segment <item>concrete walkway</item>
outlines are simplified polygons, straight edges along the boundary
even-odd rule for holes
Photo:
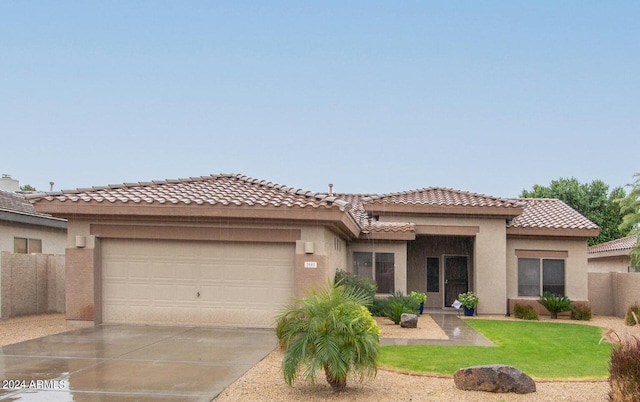
[[[449,338],[448,340],[422,339],[411,339],[389,338],[381,339],[381,345],[433,345],[456,346],[495,346],[495,344],[471,327],[455,313],[454,314],[443,312],[436,312],[428,311],[429,316],[436,322]]]
[[[0,379],[5,381],[0,387],[0,400],[92,401],[105,400],[143,401],[160,399],[170,401],[209,401],[273,350],[278,345],[273,329],[236,329],[106,325],[53,335],[0,347]]]

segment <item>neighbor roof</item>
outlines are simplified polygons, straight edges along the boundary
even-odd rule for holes
[[[38,213],[30,202],[26,199],[24,195],[4,190],[0,190],[0,220],[9,222],[26,224],[44,226],[62,229],[66,228],[66,220],[54,217],[47,214]]]
[[[607,242],[591,246],[588,249],[588,254],[595,254],[611,252],[619,251],[623,251],[628,252],[635,247],[639,235],[632,235],[623,238],[614,240]]]

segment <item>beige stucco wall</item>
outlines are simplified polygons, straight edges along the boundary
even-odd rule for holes
[[[595,272],[588,273],[589,281],[589,299],[591,303],[592,313],[596,315],[600,315],[624,317],[629,306],[640,302],[640,294],[637,289],[640,289],[640,273],[627,273],[611,272],[607,273]]]
[[[101,283],[99,246],[100,239],[91,234],[91,224],[126,224],[132,227],[149,225],[180,228],[188,227],[199,228],[221,228],[226,229],[230,227],[244,229],[259,229],[264,231],[285,229],[300,232],[300,239],[295,241],[294,276],[295,284],[294,295],[302,298],[311,287],[320,287],[332,280],[337,269],[345,269],[348,249],[346,242],[326,227],[306,225],[268,225],[252,223],[238,223],[222,225],[218,223],[195,222],[185,223],[178,222],[166,223],[156,221],[150,222],[129,220],[120,222],[112,221],[95,221],[71,220],[68,224],[68,232],[66,241],[67,251],[67,287],[72,290],[67,296],[67,319],[74,320],[100,322],[101,305],[100,300]],[[85,242],[85,247],[76,247],[76,239],[79,235]],[[305,253],[305,243],[313,243],[313,253]],[[305,263],[315,263],[315,268],[307,268]]]
[[[507,271],[508,297],[511,299],[535,299],[537,298],[518,297],[518,261],[515,250],[561,251],[568,253],[565,263],[565,295],[575,301],[584,301],[588,300],[588,277],[587,254],[587,239],[567,239],[509,238],[507,241]]]
[[[348,247],[347,263],[347,267],[346,271],[353,272],[353,252],[394,253],[394,283],[395,291],[400,291],[405,294],[407,293],[407,250],[405,242],[368,241],[351,242]]]
[[[400,221],[408,221],[420,225],[450,226],[457,227],[477,227],[478,231],[475,236],[474,254],[471,259],[474,264],[471,271],[473,276],[470,282],[471,290],[477,293],[480,300],[477,309],[478,314],[506,314],[507,305],[506,256],[506,223],[504,218],[480,218],[459,216],[455,217],[421,217],[411,216],[386,218],[382,215],[379,220]]]
[[[56,254],[60,255],[64,254],[65,245],[67,237],[65,230],[50,228],[42,228],[26,225],[10,224],[6,222],[0,222],[0,251],[14,252],[14,237],[37,239],[42,240],[42,254]]]
[[[624,273],[628,272],[630,261],[629,256],[616,256],[618,257],[598,258],[590,258],[588,262],[588,272],[619,272]]]

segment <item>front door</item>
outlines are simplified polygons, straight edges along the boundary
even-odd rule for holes
[[[468,291],[468,256],[445,256],[445,264],[444,268],[445,272],[445,307],[451,306],[456,299],[459,293],[463,293]]]

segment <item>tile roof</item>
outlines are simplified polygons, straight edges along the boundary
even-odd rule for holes
[[[277,207],[309,207],[313,208],[338,206],[341,210],[347,208],[347,203],[335,197],[280,185],[262,180],[253,179],[242,175],[220,174],[182,179],[132,183],[54,192],[32,196],[28,198],[43,198],[49,201],[69,202],[76,203],[84,202],[113,203],[117,202],[141,204],[194,204]]]
[[[474,193],[445,188],[433,187],[381,195],[373,195],[366,197],[365,202],[376,203],[388,203],[414,205],[450,206],[471,207],[493,207],[518,208],[522,206],[517,200],[494,197],[481,194]]]
[[[0,209],[9,211],[13,212],[17,212],[25,214],[37,215],[36,211],[32,204],[27,201],[23,195],[8,191],[0,190]]]
[[[37,212],[32,204],[26,199],[25,195],[9,191],[0,190],[0,215],[2,220],[23,223],[60,228],[66,228],[66,220],[49,215]]]
[[[632,235],[623,238],[614,240],[607,242],[591,246],[588,249],[588,254],[594,254],[613,251],[631,250],[636,244],[639,235]]]
[[[597,225],[560,200],[556,199],[527,199],[523,198],[518,200],[524,203],[523,213],[511,221],[509,227],[534,228],[571,229],[598,229]]]
[[[518,210],[522,208],[523,212],[511,221],[510,227],[557,229],[599,229],[596,225],[561,201],[554,199],[506,199],[446,188],[429,188],[386,194],[332,194],[311,192],[237,174],[220,174],[191,178],[122,184],[28,195],[27,199],[54,201],[64,203],[107,203],[213,205],[300,208],[337,208],[348,213],[363,231],[386,232],[416,232],[412,222],[380,222],[365,210],[365,205],[396,204],[453,207],[483,207]]]

